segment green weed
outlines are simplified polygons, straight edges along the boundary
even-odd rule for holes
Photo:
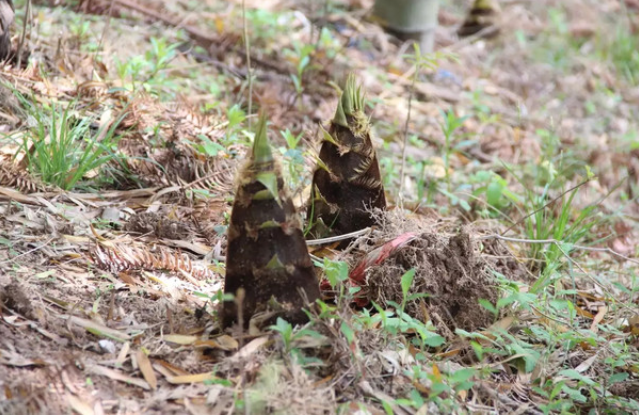
[[[27,170],[41,178],[43,182],[54,185],[66,190],[76,187],[83,178],[92,172],[97,173],[99,169],[111,161],[117,160],[116,145],[120,138],[116,133],[117,128],[125,115],[111,123],[106,123],[95,131],[93,126],[97,118],[78,117],[75,103],[71,103],[63,108],[57,104],[50,107],[42,107],[19,95],[20,100],[32,119],[34,126],[26,131],[22,136],[19,150],[16,154],[23,154],[27,159]]]
[[[602,60],[610,62],[616,69],[620,75],[624,77],[626,81],[633,85],[639,84],[639,37],[633,33],[626,22],[622,21],[615,25],[611,36],[607,33],[599,33],[596,42],[596,47],[597,53]]]
[[[149,92],[159,93],[154,86],[173,91],[178,89],[174,79],[164,71],[176,56],[176,51],[178,43],[169,44],[165,38],[156,38],[154,37],[150,39],[151,43],[151,49],[144,54],[132,57],[125,61],[120,61],[116,55],[114,59],[117,73],[124,87],[130,89],[144,88]]]

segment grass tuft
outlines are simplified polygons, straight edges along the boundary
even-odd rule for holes
[[[65,107],[55,104],[49,107],[39,106],[19,95],[19,99],[27,111],[30,119],[34,125],[21,137],[19,150],[16,154],[24,153],[27,169],[46,183],[68,190],[77,186],[81,180],[89,175],[99,177],[98,170],[109,162],[118,158],[115,148],[120,138],[115,132],[123,117],[95,128],[96,118],[78,117],[75,102],[70,103]]]

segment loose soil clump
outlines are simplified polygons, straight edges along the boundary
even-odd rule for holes
[[[479,305],[479,299],[485,299],[494,304],[498,297],[498,292],[484,260],[475,253],[468,233],[464,231],[449,238],[431,233],[424,233],[405,247],[388,258],[382,266],[372,269],[368,277],[368,283],[371,295],[375,302],[385,305],[390,301],[402,304],[403,297],[400,282],[403,274],[413,268],[417,271],[407,296],[418,293],[428,293],[429,297],[416,299],[406,303],[405,311],[413,317],[423,321],[430,319],[445,337],[451,338],[457,327],[471,332],[494,323],[494,315]]]
[[[0,306],[3,306],[15,311],[28,318],[33,318],[34,315],[29,298],[22,287],[16,283],[12,282],[4,287],[0,286]]]
[[[182,222],[164,218],[162,216],[152,212],[142,212],[131,217],[125,227],[126,232],[141,234],[146,234],[162,238],[181,240],[187,239],[193,232],[188,224]]]

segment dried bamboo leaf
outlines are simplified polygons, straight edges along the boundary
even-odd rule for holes
[[[146,354],[142,350],[138,350],[135,355],[140,371],[145,379],[149,385],[153,390],[157,389],[157,378],[155,374],[150,360]]]

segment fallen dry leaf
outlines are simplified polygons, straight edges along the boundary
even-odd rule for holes
[[[182,345],[191,345],[200,339],[196,336],[185,335],[175,334],[167,334],[162,337],[164,341],[175,344]]]
[[[264,337],[259,337],[252,340],[230,358],[230,361],[237,362],[247,358],[262,348],[269,344],[271,340],[269,336],[262,336]]]
[[[94,411],[92,407],[87,403],[81,400],[76,396],[66,392],[65,397],[69,405],[73,410],[82,415],[94,415]]]
[[[594,332],[597,332],[597,326],[603,319],[608,310],[609,309],[605,306],[600,306],[597,313],[594,318],[590,330]]]
[[[104,376],[116,381],[134,385],[142,388],[146,390],[150,390],[151,389],[148,383],[141,379],[132,377],[127,375],[121,371],[107,368],[95,365],[88,368],[88,371],[97,375]]]
[[[205,372],[207,373],[193,374],[189,375],[166,377],[167,381],[172,384],[181,384],[196,383],[200,383],[205,381],[214,379],[215,377],[214,372]]]
[[[131,336],[128,334],[118,330],[112,329],[104,325],[94,321],[82,318],[75,316],[68,317],[69,322],[77,325],[84,328],[88,331],[95,335],[110,338],[119,341],[123,342],[131,339]]]
[[[197,340],[193,343],[196,348],[211,348],[229,351],[238,349],[239,343],[232,337],[227,335],[223,335],[213,339],[205,340]]]
[[[588,370],[593,364],[596,360],[598,356],[599,355],[595,353],[595,354],[582,362],[575,369],[577,372],[582,373]]]
[[[157,389],[157,379],[150,361],[146,353],[142,350],[138,350],[135,355],[140,370],[144,378],[153,390]]]

